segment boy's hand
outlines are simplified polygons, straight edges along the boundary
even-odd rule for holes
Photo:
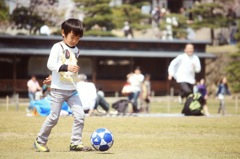
[[[43,84],[49,84],[47,85],[51,84],[52,78],[51,76],[47,77],[43,82]]]
[[[76,73],[79,71],[80,67],[76,65],[68,65],[68,71]]]

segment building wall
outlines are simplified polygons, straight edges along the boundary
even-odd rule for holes
[[[183,41],[173,40],[169,41],[153,40],[146,40],[132,39],[132,40],[117,38],[99,38],[95,37],[93,38],[82,38],[78,46],[80,49],[80,54],[84,50],[104,51],[104,50],[112,52],[109,56],[86,54],[81,54],[79,58],[80,73],[84,73],[87,74],[89,80],[94,82],[98,86],[102,87],[106,94],[111,96],[118,92],[120,92],[123,85],[126,81],[126,75],[134,70],[135,66],[140,66],[143,74],[147,73],[151,75],[151,79],[153,86],[152,88],[156,95],[166,95],[169,91],[170,86],[167,77],[167,69],[170,62],[174,57],[170,54],[174,51],[182,55],[185,45],[189,41]],[[1,96],[11,93],[21,93],[26,96],[27,94],[27,88],[26,84],[31,75],[36,75],[40,82],[51,73],[46,66],[47,61],[50,50],[53,44],[61,40],[61,36],[52,36],[48,37],[42,36],[0,36],[0,72],[1,70],[0,79],[0,96]],[[207,42],[199,42],[195,41],[194,43],[196,52],[204,53]],[[115,53],[121,51],[128,50],[140,53],[138,54],[131,55],[131,52],[125,56]],[[205,67],[204,59],[201,59],[202,66],[203,68],[200,74],[197,75],[197,79],[204,77]],[[164,56],[148,57],[148,52],[154,51],[160,54],[164,54]]]

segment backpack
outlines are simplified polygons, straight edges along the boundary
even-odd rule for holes
[[[203,115],[202,111],[203,107],[204,98],[202,97],[200,93],[193,93],[195,94],[190,94],[187,98],[186,102],[184,103],[184,107],[182,111],[182,115],[183,114],[187,116],[199,116]]]
[[[127,111],[129,100],[123,99],[121,99],[117,101],[112,104],[112,108],[113,108],[118,111],[118,114],[125,114]]]

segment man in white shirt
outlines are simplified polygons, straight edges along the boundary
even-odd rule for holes
[[[174,77],[177,82],[180,86],[180,95],[181,99],[186,97],[190,94],[193,93],[193,87],[195,83],[195,73],[199,73],[201,70],[201,66],[200,61],[197,55],[193,54],[194,52],[194,46],[191,44],[187,44],[185,47],[184,54],[179,55],[171,61],[171,62],[168,68],[168,78],[170,81]]]
[[[77,84],[77,89],[82,105],[85,112],[86,113],[91,113],[93,110],[95,106],[97,97],[97,91],[94,83],[85,81],[87,80],[87,76],[83,74],[79,74],[78,76],[79,82]]]
[[[95,84],[87,81],[87,76],[84,74],[79,74],[78,77],[79,81],[77,84],[77,88],[80,99],[85,113],[87,113],[90,115],[96,115],[96,113],[99,113],[97,108],[100,106],[108,113],[109,109],[110,108],[108,103],[105,99],[104,96],[103,91],[97,91]],[[101,92],[103,93],[100,93]]]

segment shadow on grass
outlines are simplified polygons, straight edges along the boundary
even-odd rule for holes
[[[108,152],[100,152],[98,150],[96,154],[104,155],[108,155],[112,154],[112,155],[116,153]]]

